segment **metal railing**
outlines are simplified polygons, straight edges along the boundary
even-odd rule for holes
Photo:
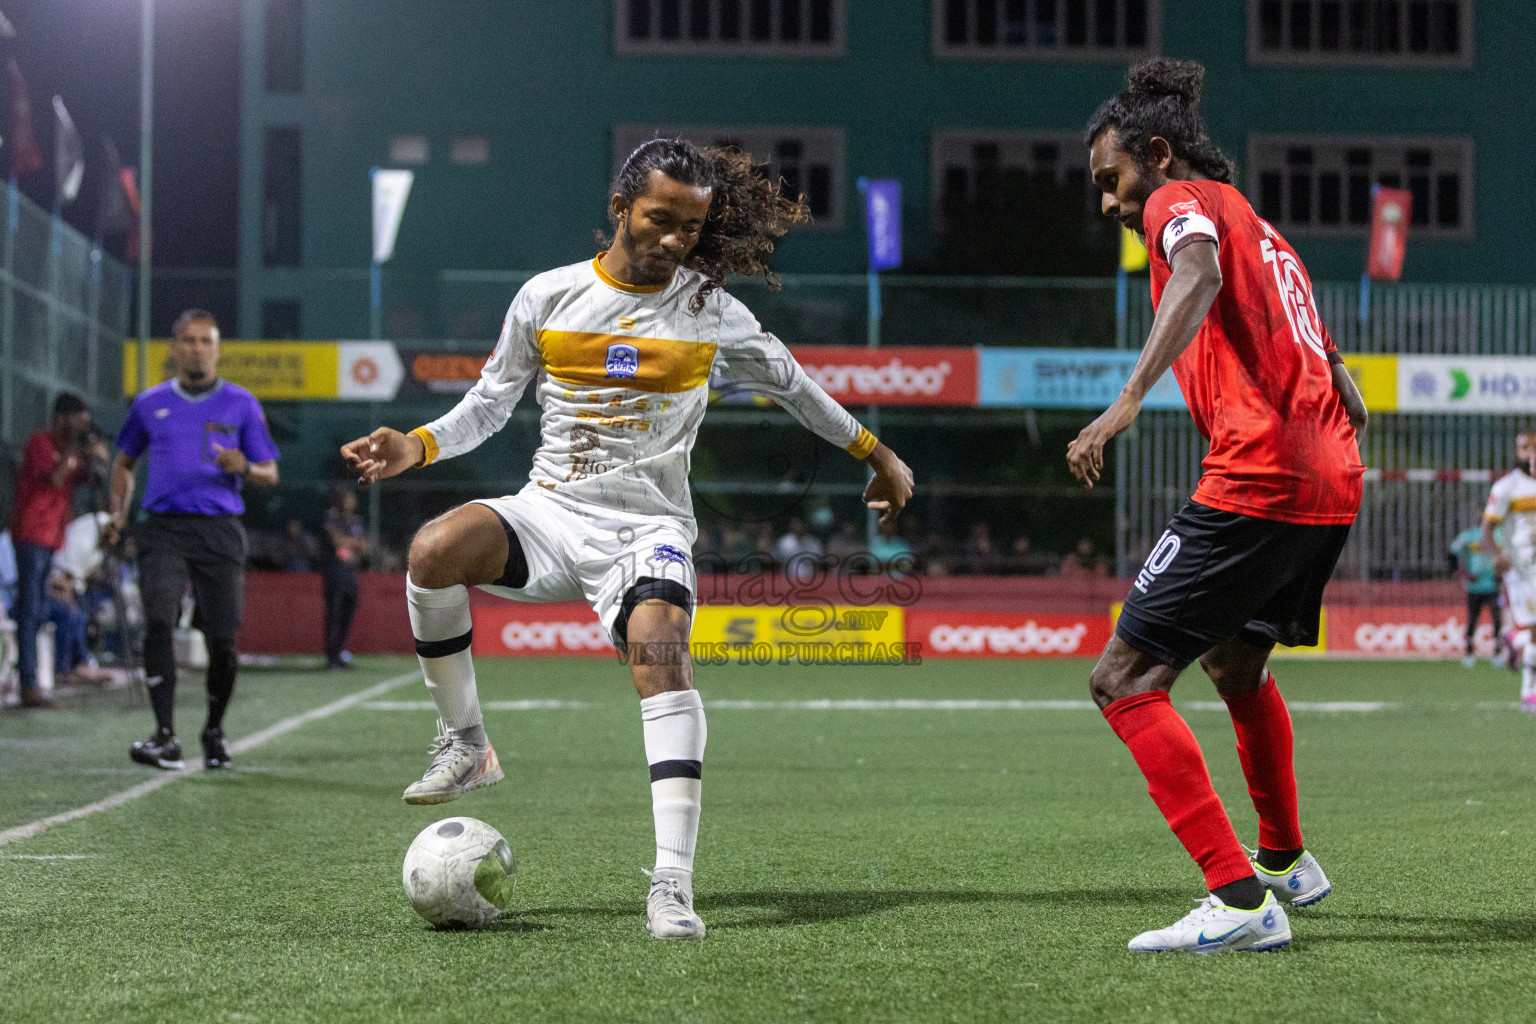
[[[13,182],[7,189],[4,234],[0,242],[0,443],[13,450],[34,429],[46,425],[53,397],[65,389],[79,394],[98,408],[122,402],[122,348],[129,321],[131,272],[59,218],[48,214],[18,192]]]
[[[1152,309],[1145,278],[1132,279],[1122,312],[1117,309],[1114,278],[946,277],[885,274],[882,344],[1137,348],[1151,327]],[[1360,318],[1360,288],[1356,282],[1322,282],[1314,287],[1320,314],[1342,351],[1364,353],[1497,355],[1536,355],[1536,287],[1377,283],[1370,293],[1366,318]],[[1341,573],[1356,577],[1444,575],[1446,546],[1458,530],[1476,522],[1487,485],[1466,480],[1368,479],[1361,517],[1341,564]],[[1183,412],[1148,413],[1118,449],[1115,501],[1117,568],[1124,573],[1136,564],[1196,485],[1206,445]],[[482,343],[487,349],[516,290],[532,274],[519,271],[401,269],[385,270],[386,335],[404,340],[414,332],[390,329],[391,320],[429,338],[458,337],[457,348]],[[1377,414],[1365,438],[1365,462],[1374,469],[1468,469],[1502,471],[1511,465],[1513,433],[1536,422],[1534,416],[1440,416]],[[788,274],[777,293],[755,280],[733,282],[732,288],[771,330],[792,344],[865,344],[867,328],[866,277],[860,274]],[[360,332],[368,321],[365,271],[298,271],[296,294],[326,295],[325,309],[356,309],[355,325],[332,336]],[[983,425],[998,411],[971,411],[957,418]],[[1035,492],[1021,482],[1003,489],[1018,499]],[[446,476],[432,486],[446,490],[468,483]],[[853,487],[849,480],[827,481],[828,493]]]
[[[1453,474],[1403,474],[1403,470],[1489,471],[1495,478],[1514,466],[1514,434],[1536,428],[1536,409],[1529,415],[1438,415],[1387,413],[1374,415],[1362,441],[1362,461],[1375,471],[1366,478],[1360,515],[1340,562],[1339,575],[1358,579],[1420,579],[1442,577],[1448,572],[1448,548],[1457,533],[1480,522],[1489,484],[1483,479],[1460,479]],[[1378,285],[1372,291],[1367,322],[1360,323],[1358,285],[1322,284],[1315,288],[1320,313],[1342,352],[1536,356],[1536,288],[1508,286]],[[1118,560],[1122,571],[1139,563],[1198,481],[1205,445],[1188,416],[1180,412],[1144,413],[1138,427],[1122,447],[1127,465],[1119,498]]]

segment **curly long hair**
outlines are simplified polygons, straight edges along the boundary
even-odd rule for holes
[[[1159,57],[1136,64],[1128,72],[1126,89],[1104,102],[1094,113],[1087,126],[1085,141],[1090,147],[1102,133],[1112,128],[1117,130],[1120,147],[1134,159],[1139,167],[1145,167],[1149,157],[1148,145],[1152,137],[1162,137],[1169,142],[1174,154],[1207,178],[1233,185],[1237,168],[1208,135],[1198,110],[1205,70],[1198,62]]]
[[[683,184],[712,189],[711,205],[698,242],[683,265],[705,277],[687,305],[693,315],[701,311],[710,293],[722,288],[729,274],[761,276],[772,290],[780,287],[779,279],[765,259],[791,224],[806,222],[811,217],[803,196],[792,198],[782,193],[783,180],[771,180],[762,174],[750,155],[735,147],[701,147],[682,139],[655,139],[645,142],[629,155],[612,184],[610,193],[622,196],[627,209],[647,191],[653,170]],[[609,217],[616,229],[619,222],[610,207]],[[613,242],[599,233],[599,244],[608,245]]]

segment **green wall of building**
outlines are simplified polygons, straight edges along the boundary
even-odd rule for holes
[[[1079,130],[1096,103],[1123,83],[1124,60],[946,59],[932,53],[930,0],[846,0],[845,51],[837,57],[656,56],[615,53],[613,0],[562,0],[558,3],[380,0],[308,0],[303,4],[304,84],[294,96],[263,91],[263,0],[245,0],[242,145],[241,336],[261,336],[263,301],[294,298],[301,303],[303,336],[362,337],[368,326],[369,167],[387,164],[391,136],[426,135],[433,159],[420,168],[385,285],[395,334],[491,336],[500,320],[450,321],[443,310],[438,273],[445,269],[541,269],[590,256],[603,214],[616,123],[834,126],[845,132],[844,229],[791,236],[780,246],[779,268],[805,274],[861,271],[864,247],[854,183],[859,174],[902,179],[909,252],[920,258],[931,245],[930,139],[934,130],[961,128]],[[1478,2],[1471,65],[1451,68],[1277,67],[1249,63],[1245,3],[1161,0],[1161,53],[1200,59],[1209,71],[1205,114],[1214,137],[1243,166],[1249,132],[1462,136],[1474,139],[1474,229],[1471,239],[1411,242],[1405,280],[1529,283],[1528,238],[1536,228],[1536,201],[1518,183],[1536,161],[1527,73],[1536,57],[1536,15],[1529,4]],[[270,126],[303,129],[302,258],[299,268],[263,268],[261,252],[263,137]],[[1364,239],[1294,239],[1316,279],[1351,279],[1363,265]],[[457,136],[485,136],[490,163],[464,167],[448,161],[450,141]],[[491,281],[484,302],[503,306],[513,285]]]

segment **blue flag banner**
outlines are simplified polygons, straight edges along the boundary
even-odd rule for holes
[[[1128,350],[997,348],[981,347],[979,353],[979,405],[1071,409],[1103,409],[1115,402],[1129,377],[1140,353]],[[1142,402],[1145,409],[1183,409],[1187,407],[1171,370],[1158,381]]]
[[[898,268],[902,263],[901,235],[901,182],[895,179],[869,180],[865,192],[866,220],[868,231],[870,269],[877,271]]]

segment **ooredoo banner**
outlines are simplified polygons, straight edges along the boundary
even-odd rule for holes
[[[922,658],[1052,658],[1093,657],[1100,653],[1109,640],[1112,630],[1109,616],[938,611],[911,609],[906,612],[906,638],[908,643],[920,643]]]
[[[978,350],[971,348],[896,347],[877,349],[836,346],[799,346],[790,348],[793,356],[813,379],[836,400],[847,405],[899,405],[976,406],[978,398]]]
[[[472,653],[477,656],[616,656],[616,651],[596,615],[585,602],[568,602],[545,604],[508,602],[490,606],[475,606],[472,610],[473,636]]]
[[[1457,605],[1398,607],[1363,607],[1329,606],[1327,620],[1328,648],[1329,654],[1368,658],[1400,658],[1407,659],[1459,657],[1463,654],[1467,621],[1465,608]],[[1492,625],[1484,618],[1474,636],[1475,652],[1484,657],[1491,655],[1494,639]]]

